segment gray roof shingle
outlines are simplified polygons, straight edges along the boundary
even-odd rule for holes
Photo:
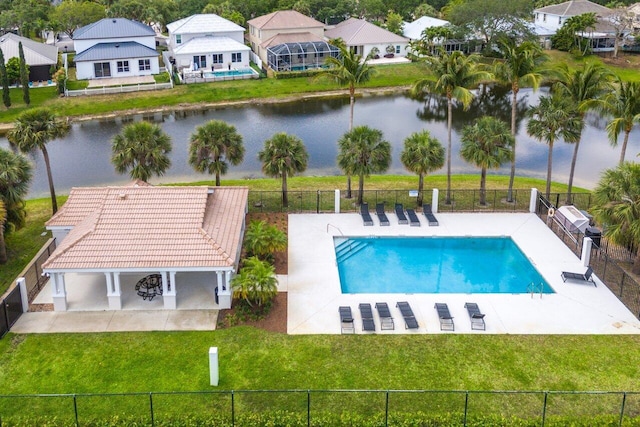
[[[151,27],[136,21],[131,20],[124,18],[106,18],[101,20],[77,29],[74,33],[73,40],[80,40],[114,38],[127,38],[134,37],[155,36],[155,32]]]
[[[12,57],[19,57],[19,43],[22,42],[26,63],[31,66],[42,65],[48,65],[57,64],[58,47],[37,42],[33,40],[10,33],[0,36],[0,50],[1,48],[6,62]]]
[[[82,52],[75,57],[75,62],[81,62],[118,59],[131,58],[141,58],[154,57],[158,55],[157,51],[141,44],[136,42],[121,42],[117,43],[99,43]]]

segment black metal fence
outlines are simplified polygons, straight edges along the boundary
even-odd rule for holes
[[[446,390],[243,390],[237,391],[165,392],[137,393],[24,395],[0,395],[0,414],[2,425],[11,426],[35,425],[41,423],[48,425],[153,426],[278,426],[424,426],[428,425],[467,426],[481,425],[522,426],[558,426],[562,425],[585,426],[599,425],[616,426],[638,425],[640,420],[640,392],[606,391],[468,391]]]
[[[42,274],[42,264],[46,261],[56,248],[56,242],[54,238],[50,238],[20,274],[18,277],[24,277],[29,301],[31,302],[48,281],[48,277]]]

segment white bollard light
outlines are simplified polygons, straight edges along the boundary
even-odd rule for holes
[[[210,377],[210,384],[213,386],[218,386],[219,380],[219,372],[218,355],[218,351],[217,347],[210,347],[209,352]]]

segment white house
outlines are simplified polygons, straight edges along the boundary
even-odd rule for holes
[[[139,22],[123,18],[105,18],[74,31],[73,41],[76,54],[75,58],[77,79],[88,79],[150,75],[159,73],[159,65],[158,54],[155,48],[155,33],[152,28]]]
[[[345,43],[347,47],[355,51],[355,53],[364,57],[370,54],[372,49],[377,48],[380,56],[391,56],[402,57],[406,56],[409,39],[391,32],[361,19],[350,18],[325,31],[325,37],[329,39],[336,39],[341,38]]]
[[[250,48],[244,44],[244,28],[215,14],[197,14],[168,24],[167,28],[169,33],[168,44],[171,56],[178,69],[187,68],[192,71],[199,70],[240,69],[250,67]]]
[[[424,31],[428,28],[445,26],[450,24],[450,22],[445,20],[427,16],[423,16],[415,20],[410,23],[405,23],[403,26],[403,35],[407,38],[411,40],[416,40],[421,39]]]
[[[588,13],[595,13],[598,18],[607,16],[612,12],[611,9],[588,0],[571,0],[563,3],[547,6],[540,8],[534,10],[534,23],[550,30],[556,31],[563,26],[567,19],[576,16]]]

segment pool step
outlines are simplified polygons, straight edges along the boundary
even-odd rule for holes
[[[336,259],[338,263],[342,262],[359,252],[368,246],[368,243],[364,241],[359,241],[347,240],[336,247]]]

